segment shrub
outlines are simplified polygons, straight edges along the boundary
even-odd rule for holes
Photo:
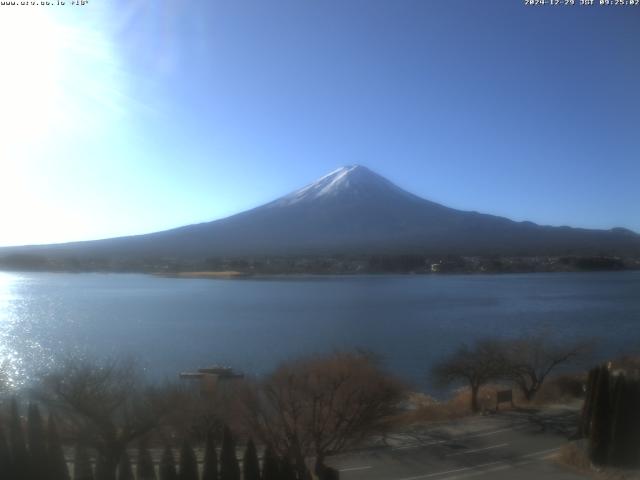
[[[160,480],[178,480],[178,478],[172,449],[168,445],[163,452],[160,462],[159,470],[159,474]]]
[[[202,480],[218,480],[218,461],[215,440],[213,434],[209,432],[206,438]]]
[[[48,448],[47,453],[48,475],[51,480],[69,480],[70,477],[63,449],[60,440],[55,420],[51,414],[48,419],[47,434],[47,438]]]
[[[179,480],[198,480],[198,472],[197,459],[191,446],[187,440],[185,440],[182,445],[180,456],[180,468],[178,476]]]
[[[76,445],[74,455],[74,480],[94,480],[93,473],[89,457],[85,449],[80,445]]]
[[[243,475],[244,480],[260,480],[260,472],[258,458],[256,448],[254,442],[250,439],[247,443],[243,459]]]
[[[240,471],[236,453],[235,443],[229,428],[225,426],[223,433],[223,440],[220,458],[220,480],[240,480]]]

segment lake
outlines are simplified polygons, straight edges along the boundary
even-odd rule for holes
[[[640,272],[572,273],[500,275],[359,276],[222,280],[177,279],[131,274],[0,273],[0,353],[14,381],[23,382],[67,356],[134,355],[154,378],[175,378],[179,372],[213,364],[225,364],[249,373],[264,374],[282,361],[296,356],[345,348],[365,348],[381,354],[387,367],[420,388],[430,388],[426,373],[432,364],[464,342],[487,336],[511,336],[550,327],[559,338],[598,337],[601,357],[640,349]]]

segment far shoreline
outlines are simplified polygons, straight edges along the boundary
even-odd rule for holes
[[[114,260],[23,258],[0,258],[0,272],[95,273],[143,274],[163,278],[210,279],[230,279],[315,278],[369,276],[379,277],[390,276],[510,275],[544,273],[582,273],[640,271],[640,257],[584,256],[550,257],[429,257],[421,255],[393,255],[372,257],[362,256],[348,257],[341,256],[323,257],[222,258],[178,263],[171,259],[151,259],[139,262]]]
[[[510,272],[480,272],[476,271],[436,273],[428,272],[372,272],[318,273],[255,273],[232,271],[213,271],[165,272],[64,272],[67,273],[131,273],[144,274],[161,278],[185,279],[220,280],[257,280],[302,279],[376,277],[445,277],[466,276],[483,277],[516,275],[549,274],[581,274],[639,272],[640,269],[626,269],[624,270],[577,270],[555,271],[532,271]]]

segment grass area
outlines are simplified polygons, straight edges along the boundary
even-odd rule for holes
[[[413,393],[409,396],[408,403],[411,407],[398,418],[398,422],[403,425],[407,425],[419,423],[430,423],[451,420],[471,415],[470,402],[470,392],[468,388],[462,388],[455,391],[451,397],[444,401],[439,401],[427,395],[420,393]],[[587,378],[583,373],[573,375],[561,375],[551,378],[545,383],[532,402],[528,402],[518,389],[513,388],[514,407],[540,407],[548,405],[571,404],[580,401],[583,395],[582,386]],[[478,398],[480,412],[491,412],[496,410],[496,391],[511,389],[511,386],[502,384],[490,384],[481,387]],[[512,408],[507,402],[499,405],[500,410],[507,410]]]

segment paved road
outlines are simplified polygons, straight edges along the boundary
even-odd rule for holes
[[[483,417],[474,417],[429,428],[418,429],[388,438],[375,447],[333,458],[331,465],[341,470],[341,480],[450,480],[468,478],[486,479],[533,480],[549,479],[564,480],[584,479],[585,477],[556,464],[550,459],[575,431],[577,413],[575,409],[558,408],[541,411],[510,411]]]

